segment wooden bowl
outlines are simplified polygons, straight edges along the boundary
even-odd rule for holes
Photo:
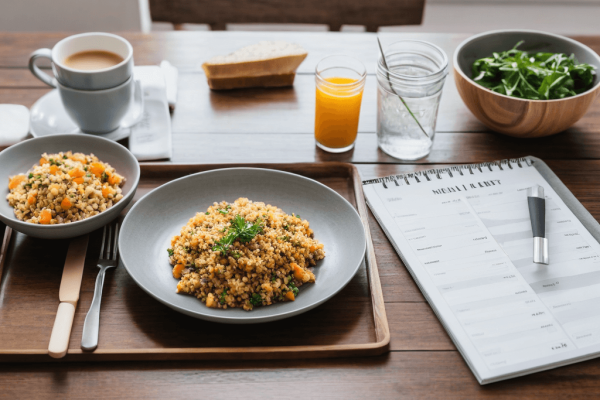
[[[554,100],[526,100],[499,94],[481,86],[471,79],[472,74],[471,69],[473,62],[480,58],[489,56],[494,52],[500,52],[513,48],[515,44],[522,40],[525,42],[518,48],[529,52],[545,52],[574,54],[577,60],[597,67],[597,73],[600,73],[600,57],[590,48],[574,40],[553,34],[530,30],[505,30],[487,32],[471,37],[460,44],[454,55],[454,75],[458,91],[462,99],[469,109],[481,122],[494,131],[514,137],[532,138],[552,135],[567,129],[583,116],[600,92],[600,80],[596,74],[593,88],[583,93],[569,98]]]

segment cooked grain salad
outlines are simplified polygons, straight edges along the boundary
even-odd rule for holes
[[[43,153],[39,161],[39,165],[35,165],[25,174],[9,177],[9,193],[7,197],[8,202],[14,209],[15,216],[20,220],[37,224],[58,224],[74,222],[96,215],[111,207],[123,197],[121,187],[126,179],[118,174],[113,167],[101,161],[92,154],[73,153],[69,151],[65,153],[51,154]]]
[[[309,227],[309,222],[294,214],[288,215],[279,208],[242,197],[230,204],[226,202],[216,203],[205,212],[197,213],[181,230],[180,235],[173,237],[168,251],[170,263],[174,266],[172,272],[174,277],[180,279],[176,292],[194,295],[209,307],[216,308],[240,307],[250,311],[256,306],[263,306],[285,301],[294,301],[299,292],[298,286],[316,281],[311,267],[325,257],[324,246],[314,239],[313,231]]]

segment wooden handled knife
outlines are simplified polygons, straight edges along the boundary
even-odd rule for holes
[[[59,296],[60,302],[52,331],[48,348],[48,354],[54,358],[61,358],[65,356],[67,352],[76,307],[78,302],[88,243],[89,235],[84,235],[71,240],[66,258],[60,287]]]

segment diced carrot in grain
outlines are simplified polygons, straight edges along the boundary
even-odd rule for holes
[[[42,157],[43,158],[40,158],[39,162],[40,166],[45,164],[49,163],[47,159],[46,161],[46,159]]]
[[[113,190],[111,188],[107,187],[103,187],[102,192],[102,194],[104,198],[108,198],[109,195],[113,193]]]
[[[316,247],[313,245],[312,244],[309,248],[310,253],[311,252],[315,252],[316,251]]]
[[[61,204],[61,208],[64,210],[68,210],[72,205],[71,200],[70,202],[69,198],[65,197],[62,201]]]
[[[50,174],[56,175],[56,173],[57,173],[59,169],[58,166],[54,165],[53,165],[51,166],[50,167]]]
[[[39,220],[40,224],[50,224],[52,218],[51,211],[46,209],[40,213],[40,215]]]
[[[176,264],[174,268],[173,269],[173,274],[174,278],[180,279],[181,278],[181,274],[184,268],[184,265],[182,264]]]
[[[295,299],[294,293],[291,291],[289,291],[285,293],[285,297],[291,301],[294,301]]]
[[[74,154],[70,157],[69,157],[71,160],[85,164],[88,162],[83,154],[76,153],[78,154]]]
[[[15,188],[22,182],[26,180],[26,177],[23,175],[18,175],[9,180],[9,189],[11,190]]]
[[[77,178],[85,176],[85,172],[78,168],[74,168],[68,172],[69,175],[74,178]]]
[[[83,184],[84,182],[84,178],[81,177],[73,179],[73,183],[74,182],[78,184]]]
[[[305,273],[303,269],[295,263],[291,263],[290,265],[292,268],[294,272],[294,277],[299,280],[302,281]]]
[[[94,174],[95,176],[100,177],[101,177],[102,173],[104,172],[105,168],[101,163],[95,162],[96,163],[92,163],[90,167],[90,172]]]
[[[113,185],[120,184],[121,180],[121,179],[118,175],[114,174],[111,174],[108,179],[108,183],[111,185]]]
[[[33,194],[31,194],[28,198],[27,200],[28,204],[34,204],[36,201],[37,193]]]

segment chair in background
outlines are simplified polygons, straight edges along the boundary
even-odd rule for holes
[[[339,31],[342,25],[365,25],[367,32],[376,32],[380,26],[401,25],[418,25],[422,22],[425,0],[251,0],[149,0],[152,21],[170,22],[176,25],[189,23],[196,24],[209,24],[212,30],[224,30],[227,23],[266,23],[327,24],[332,31]]]
[[[149,32],[151,28],[151,23],[148,0],[10,0],[0,0],[0,31],[51,31],[74,32],[103,31],[136,31]]]

